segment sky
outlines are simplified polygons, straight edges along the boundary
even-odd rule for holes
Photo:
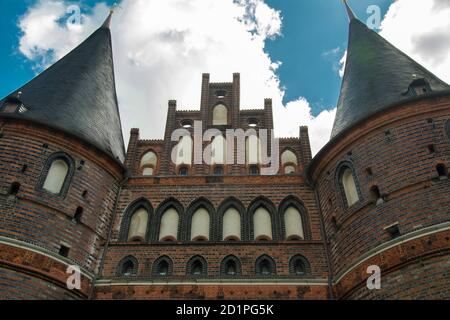
[[[311,142],[314,155],[329,141],[345,63],[348,33],[348,20],[341,0],[121,0],[114,16],[112,30],[116,82],[124,135],[127,141],[131,127],[140,128],[142,139],[157,139],[163,136],[168,100],[176,98],[180,109],[199,109],[201,74],[208,72],[213,82],[231,82],[233,72],[241,72],[241,109],[263,108],[265,98],[272,98],[276,133],[278,137],[299,136],[299,126],[309,125]],[[28,81],[77,46],[101,25],[114,1],[22,0],[0,0],[0,25],[2,45],[0,49],[0,97],[5,96]],[[450,82],[450,0],[349,0],[350,5],[361,20],[445,81]]]

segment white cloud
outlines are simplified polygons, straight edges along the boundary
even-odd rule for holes
[[[317,151],[328,141],[333,121],[333,112],[325,111],[316,118],[312,116],[309,104],[302,98],[283,107],[284,92],[275,71],[282,62],[272,60],[264,51],[265,41],[281,34],[282,22],[281,14],[267,5],[263,0],[123,0],[113,18],[112,31],[118,94],[125,137],[127,141],[130,128],[139,127],[143,138],[162,138],[167,110],[167,100],[176,98],[180,109],[198,109],[200,102],[201,73],[209,72],[213,81],[231,81],[232,72],[241,72],[241,108],[262,108],[266,97],[273,99],[276,132],[278,136],[298,136],[300,125],[309,125],[313,150]],[[82,41],[102,23],[108,12],[106,5],[101,3],[92,8],[81,8],[84,13],[81,26],[68,26],[60,22],[67,16],[67,8],[72,3],[62,0],[39,0],[20,20],[19,25],[23,33],[20,39],[20,50],[26,57],[35,62],[37,67],[45,67],[63,56]]]
[[[340,60],[339,63],[339,68],[338,72],[340,77],[343,78],[345,71],[346,64],[347,58],[347,49],[344,54]]]
[[[393,44],[410,56],[439,77],[448,83],[450,82],[450,3],[446,0],[423,0],[419,1],[397,0],[391,6],[382,23],[380,34]]]

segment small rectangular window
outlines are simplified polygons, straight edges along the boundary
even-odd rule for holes
[[[59,250],[59,255],[60,255],[67,258],[69,256],[70,248],[66,246],[62,245],[61,246]]]

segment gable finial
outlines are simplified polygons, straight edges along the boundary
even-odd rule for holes
[[[356,16],[353,11],[350,7],[347,1],[348,0],[343,0],[344,4],[346,8],[347,13],[350,21],[357,18],[356,17]]]

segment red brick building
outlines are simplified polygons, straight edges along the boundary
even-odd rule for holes
[[[200,111],[179,111],[175,101],[169,101],[164,140],[141,140],[138,129],[133,129],[125,152],[115,90],[109,18],[102,27],[72,52],[26,85],[0,101],[0,299],[383,299],[448,299],[450,295],[450,188],[448,169],[450,158],[450,87],[361,23],[347,6],[350,19],[350,34],[347,65],[331,141],[312,159],[307,127],[299,128],[299,138],[280,139],[274,160],[278,170],[275,174],[263,174],[268,167],[263,160],[266,150],[255,135],[231,139],[244,150],[227,146],[227,131],[239,129],[257,131],[262,142],[262,129],[273,130],[272,103],[270,99],[261,100],[265,107],[258,110],[240,110],[240,74],[234,74],[231,83],[210,83],[208,73],[202,77]],[[67,285],[69,266],[79,266],[81,273],[81,288],[70,290]],[[381,271],[381,289],[368,289],[369,266],[378,266]],[[196,132],[201,122],[200,137],[209,129],[215,129],[214,138],[198,139]],[[183,129],[186,137],[171,138],[177,129]],[[269,140],[268,154],[276,142]]]

